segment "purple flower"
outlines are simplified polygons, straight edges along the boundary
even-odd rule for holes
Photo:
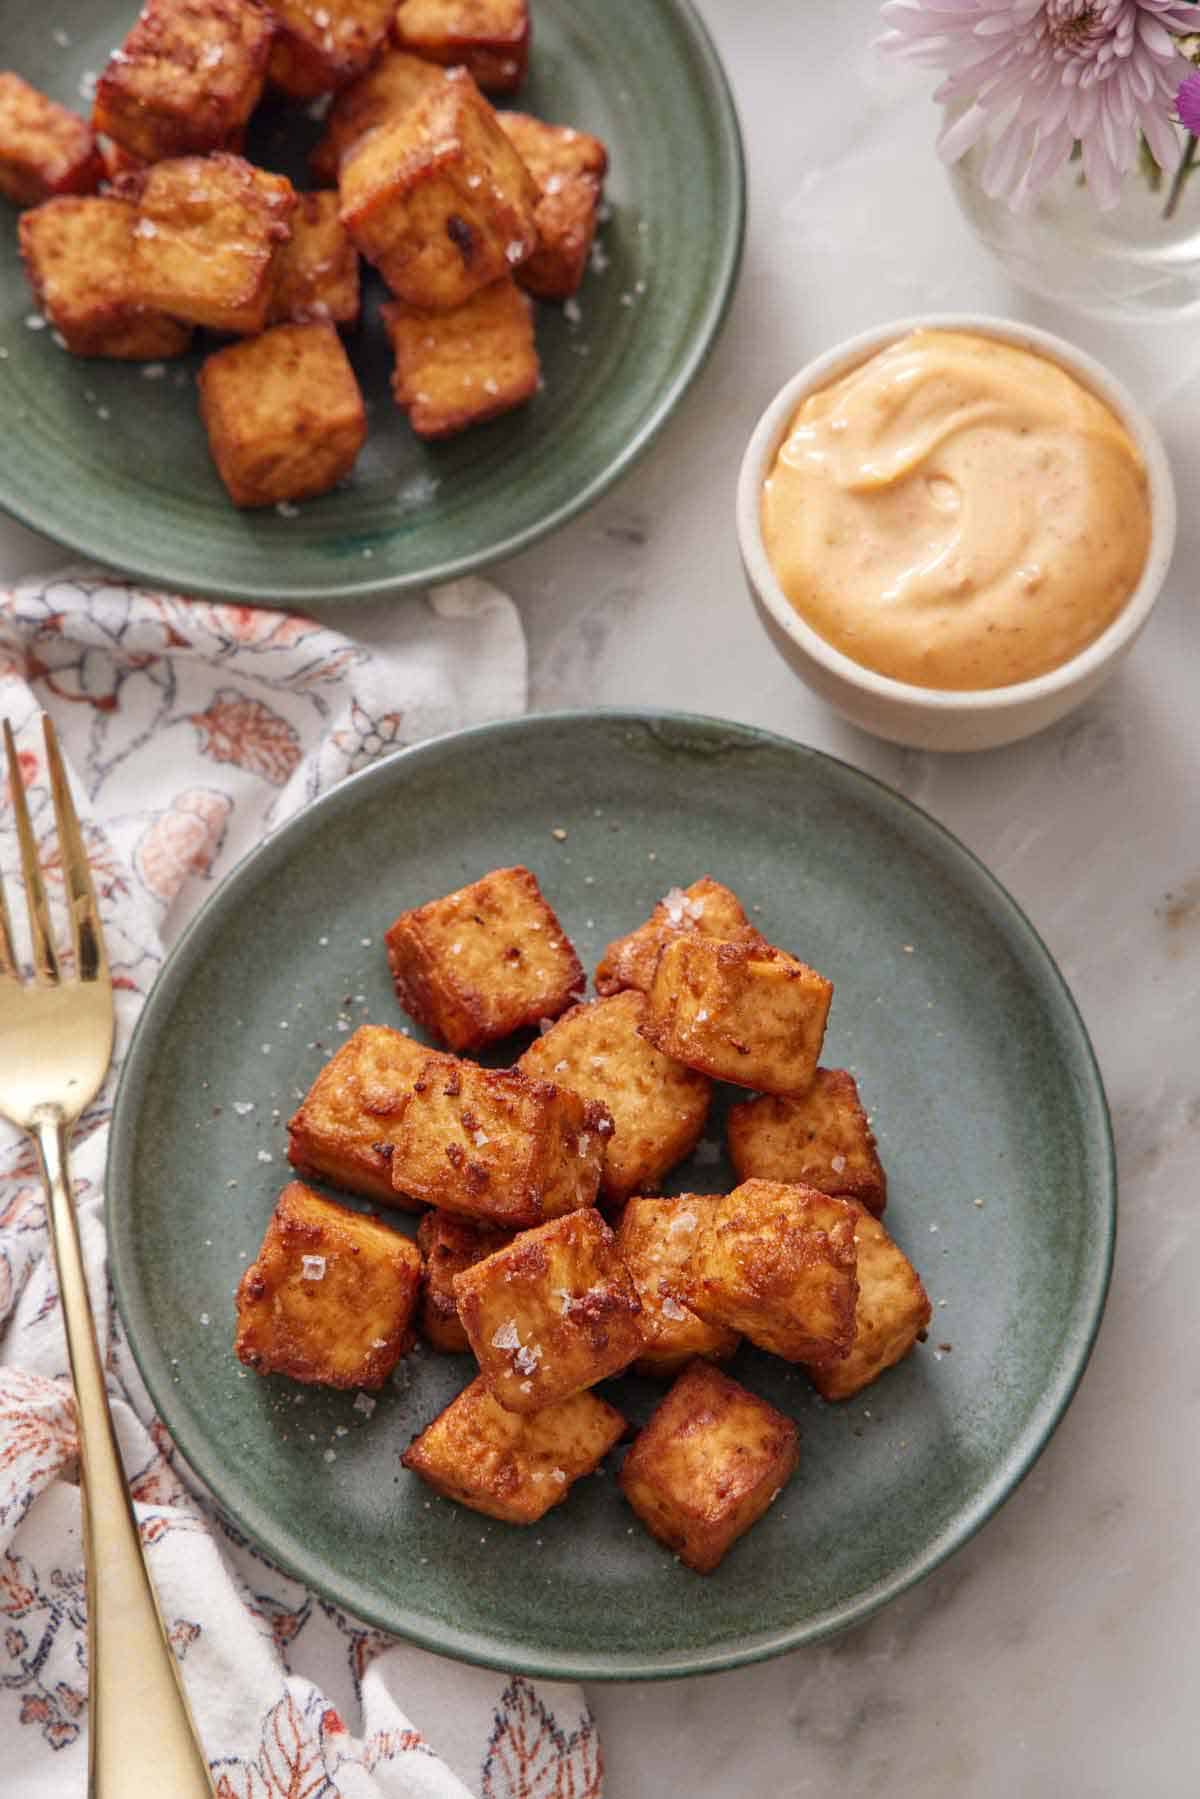
[[[1171,120],[1177,92],[1192,68],[1177,45],[1177,35],[1194,31],[1200,19],[1188,0],[886,0],[881,13],[889,28],[881,41],[887,49],[948,71],[936,97],[952,110],[938,146],[945,161],[958,160],[992,124],[998,128],[982,167],[981,184],[987,194],[1006,198],[1014,210],[1027,207],[1079,144],[1085,178],[1101,209],[1116,206],[1122,177],[1135,160],[1141,133],[1161,167],[1173,166],[1181,150]]]
[[[1176,100],[1176,109],[1180,121],[1187,130],[1194,135],[1200,136],[1200,71],[1190,75],[1179,88]]]

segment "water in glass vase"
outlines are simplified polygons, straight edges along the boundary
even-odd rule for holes
[[[1200,161],[1179,186],[1168,216],[1177,169],[1160,171],[1145,153],[1124,178],[1117,207],[1100,211],[1084,180],[1078,159],[1069,160],[1026,210],[1014,211],[1004,199],[986,195],[979,178],[991,144],[986,136],[949,169],[957,198],[966,218],[1016,282],[1032,291],[1090,312],[1124,318],[1175,318],[1200,306]],[[1180,160],[1186,154],[1187,138],[1178,132]]]

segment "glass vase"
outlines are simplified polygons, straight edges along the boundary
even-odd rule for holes
[[[990,147],[986,137],[951,167],[950,174],[960,207],[975,231],[1016,282],[1035,293],[1100,315],[1128,318],[1176,318],[1200,306],[1200,163],[1186,176],[1167,217],[1175,169],[1160,171],[1144,153],[1123,180],[1118,206],[1105,212],[1098,208],[1085,181],[1078,158],[1067,162],[1026,211],[1014,212],[1005,201],[985,194],[979,177]],[[1179,156],[1184,157],[1187,139],[1179,131]]]

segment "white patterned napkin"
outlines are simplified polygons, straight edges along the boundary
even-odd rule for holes
[[[69,765],[96,881],[117,992],[117,1066],[168,945],[222,875],[278,824],[351,771],[421,738],[525,709],[525,640],[509,599],[482,580],[457,581],[423,599],[399,600],[369,642],[299,617],[145,591],[98,571],[72,571],[0,594],[0,714],[14,722],[31,813],[40,837],[53,830],[37,712],[52,714]],[[83,1241],[117,1428],[153,1577],[222,1799],[598,1799],[601,1784],[598,1742],[581,1692],[447,1663],[356,1622],[269,1564],[192,1484],[138,1379],[106,1282],[102,1184],[112,1078],[76,1133],[73,1167]],[[5,1793],[74,1799],[85,1790],[87,1679],[73,1405],[36,1163],[26,1141],[0,1123],[0,1735]],[[18,864],[6,791],[0,814],[0,869],[13,892]]]

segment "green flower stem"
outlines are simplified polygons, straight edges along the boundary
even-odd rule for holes
[[[1198,140],[1196,134],[1190,132],[1171,184],[1163,214],[1165,220],[1172,219],[1183,191],[1187,178],[1195,163]]]

